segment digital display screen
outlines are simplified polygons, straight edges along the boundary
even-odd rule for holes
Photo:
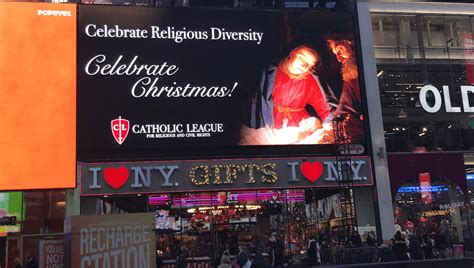
[[[287,153],[286,148],[311,148],[312,153],[325,152],[334,142],[332,118],[343,117],[346,127],[344,136],[350,144],[365,145],[364,120],[355,41],[353,15],[348,13],[329,13],[314,11],[258,11],[199,9],[178,9],[79,5],[78,46],[78,160],[130,158],[136,156],[185,155],[211,148],[206,154],[257,154],[264,148],[273,147],[276,154]]]
[[[76,4],[20,3],[0,2],[0,121],[0,191],[9,190],[18,190],[72,188],[76,187],[76,30]]]

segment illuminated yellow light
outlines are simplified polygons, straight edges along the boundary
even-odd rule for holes
[[[474,9],[470,8],[472,6],[466,4],[458,3],[432,3],[428,4],[422,3],[395,3],[397,4],[389,3],[375,3],[369,5],[369,11],[372,13],[391,13],[389,14],[398,13],[421,14],[439,14],[470,15],[474,14]]]

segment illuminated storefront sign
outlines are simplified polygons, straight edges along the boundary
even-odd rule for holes
[[[0,190],[15,190],[69,188],[75,188],[76,139],[76,5],[70,4],[59,5],[43,3],[18,3],[0,2],[0,98],[1,102],[0,123]]]
[[[23,220],[23,192],[8,192],[6,193],[0,193],[0,218],[10,216],[15,216],[17,224],[13,225],[8,225],[0,226],[0,236],[5,236],[9,233],[19,233],[21,229],[21,225],[20,225]]]
[[[338,187],[338,174],[337,163],[334,158],[277,158],[275,159],[245,159],[202,161],[125,162],[121,163],[84,163],[80,165],[81,195],[94,195],[140,193],[194,191],[258,188]],[[372,185],[372,180],[369,157],[353,157],[350,164],[355,186]],[[243,196],[229,196],[238,200],[244,198]]]
[[[421,213],[423,217],[427,217],[442,216],[449,215],[449,210],[432,210],[434,211],[429,211],[423,212]]]
[[[436,193],[439,192],[448,191],[449,189],[447,186],[443,185],[435,185],[431,186],[403,186],[398,189],[397,193],[418,193],[427,191],[428,192],[432,192]]]
[[[199,206],[211,206],[217,204],[236,204],[243,203],[247,204],[253,202],[259,201],[261,202],[270,200],[276,203],[291,202],[304,202],[304,191],[291,191],[284,195],[279,195],[273,190],[261,190],[257,192],[255,191],[224,192],[219,192],[216,194],[210,194],[207,192],[200,192],[189,195],[190,194],[181,194],[183,195],[175,194],[174,198],[167,194],[151,195],[148,200],[149,205],[160,205],[171,204],[173,208],[183,208]]]
[[[261,148],[247,145],[295,145],[292,150],[310,146],[313,153],[331,147],[326,145],[332,143],[332,117],[350,114],[350,128],[346,134],[352,144],[365,144],[365,138],[360,86],[357,68],[353,18],[349,13],[328,14],[310,11],[253,11],[198,9],[174,9],[79,5],[78,48],[78,160],[131,158],[137,150],[143,155],[148,149],[154,156],[171,153],[189,156],[189,152],[211,147],[229,149],[224,155],[234,155],[233,147],[250,154],[261,152]],[[274,150],[288,152],[284,147],[274,146]],[[293,85],[288,92],[281,90],[291,83]],[[290,35],[296,38],[287,40]]]
[[[449,86],[444,85],[440,91],[435,87],[431,85],[427,85],[422,87],[419,94],[419,98],[421,107],[427,112],[431,113],[435,113],[441,110],[442,105],[444,104],[445,111],[449,113],[474,112],[474,106],[471,106],[469,99],[469,93],[474,93],[474,86],[460,86],[460,90],[462,99],[462,107],[459,107],[452,105],[450,93]],[[434,103],[428,103],[428,94],[434,98]],[[443,94],[443,96],[440,95]]]

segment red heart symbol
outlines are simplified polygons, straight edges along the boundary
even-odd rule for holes
[[[226,202],[227,198],[226,194],[219,194],[218,196],[218,200],[220,204],[222,204]]]
[[[321,175],[323,171],[323,167],[321,163],[319,162],[314,162],[312,163],[308,162],[304,162],[303,164],[302,162],[301,169],[302,173],[308,180],[312,182],[316,182],[319,178]]]
[[[129,176],[129,172],[127,168],[123,167],[114,168],[110,167],[104,169],[104,179],[106,183],[112,187],[112,188],[117,189],[121,188],[127,181]]]

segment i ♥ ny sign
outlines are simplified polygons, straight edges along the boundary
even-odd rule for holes
[[[332,157],[318,157],[316,158],[290,158],[254,159],[236,159],[197,161],[163,161],[141,162],[87,163],[82,163],[80,167],[81,195],[94,195],[171,192],[211,190],[225,190],[254,188],[293,188],[316,187],[337,187],[339,178],[339,163]],[[372,185],[371,167],[369,157],[353,157],[349,163],[353,181],[355,186],[361,186]]]

